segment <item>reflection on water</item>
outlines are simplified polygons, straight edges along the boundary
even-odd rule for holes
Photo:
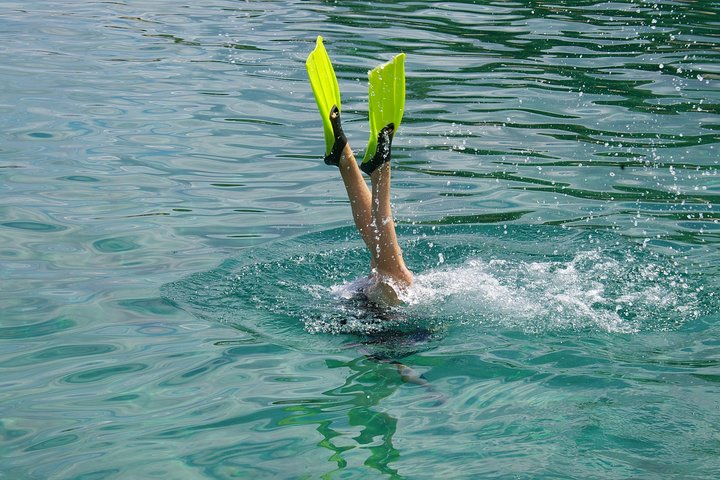
[[[307,424],[315,426],[322,439],[317,445],[330,451],[329,462],[336,462],[337,469],[328,471],[327,474],[340,473],[348,464],[344,457],[351,455],[345,451],[357,448],[365,452],[360,455],[366,457],[363,463],[381,474],[396,476],[399,472],[389,464],[399,458],[400,453],[393,445],[393,440],[397,427],[397,419],[390,414],[376,408],[383,400],[395,392],[402,382],[394,367],[360,358],[349,362],[328,362],[328,368],[343,368],[350,371],[344,385],[323,392],[317,399],[306,399],[299,401],[277,401],[276,405],[285,405],[284,409],[290,414],[286,424]],[[330,412],[345,412],[344,418]],[[347,438],[350,434],[355,442],[348,444]]]
[[[450,477],[709,478],[720,469],[717,453],[718,342],[720,79],[716,0],[661,1],[373,2],[201,2],[130,2],[6,2],[0,15],[0,127],[0,443],[5,453],[1,473],[10,478]],[[303,64],[317,34],[323,34],[341,83],[347,135],[360,151],[367,136],[366,71],[400,51],[407,53],[407,101],[404,122],[394,142],[394,202],[406,254],[419,283],[402,309],[376,313],[347,302],[337,293],[366,273],[368,259],[351,227],[350,214],[338,173],[321,164],[322,132]],[[378,315],[394,319],[376,329]]]

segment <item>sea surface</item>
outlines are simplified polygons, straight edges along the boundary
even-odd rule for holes
[[[0,4],[0,479],[437,479],[720,479],[720,4],[713,0],[641,1],[229,1],[7,1]],[[369,256],[352,224],[349,204],[336,169],[324,165],[322,129],[304,63],[319,34],[323,36],[341,85],[345,133],[359,156],[367,143],[367,70],[405,51],[408,93],[404,118],[393,143],[393,202],[400,242],[417,281],[397,308],[377,308],[353,295],[368,272]]]

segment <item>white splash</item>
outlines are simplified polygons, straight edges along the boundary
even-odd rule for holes
[[[597,329],[615,333],[636,333],[647,323],[661,317],[675,317],[669,321],[677,325],[693,314],[697,297],[689,292],[681,297],[676,286],[682,283],[679,276],[654,264],[637,265],[631,257],[620,260],[603,257],[600,251],[578,253],[570,262],[492,260],[470,259],[460,266],[440,268],[416,275],[416,283],[402,297],[410,314],[441,316],[447,321],[468,324],[490,323],[510,327],[516,327],[528,332],[541,332],[559,330]]]

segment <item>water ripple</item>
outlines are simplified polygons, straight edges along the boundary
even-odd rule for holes
[[[718,339],[720,87],[717,1],[433,2],[210,2],[180,6],[174,2],[11,2],[1,11],[0,159],[0,439],[6,452],[1,473],[10,478],[448,477],[711,478],[718,469]],[[403,124],[394,142],[394,201],[406,254],[427,291],[409,308],[424,329],[374,335],[306,333],[335,330],[338,315],[361,321],[367,313],[332,296],[366,271],[367,259],[352,229],[342,182],[322,164],[322,132],[303,64],[317,34],[323,34],[342,87],[345,131],[359,154],[367,137],[367,70],[403,50],[407,55],[407,102]]]

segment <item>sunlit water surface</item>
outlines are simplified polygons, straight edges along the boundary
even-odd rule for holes
[[[170,2],[4,2],[0,17],[0,479],[79,478],[716,478],[720,473],[720,215],[720,8],[715,1],[547,2]],[[403,250],[417,280],[400,306],[383,310],[355,297],[370,260],[355,231],[338,172],[322,164],[323,135],[303,64],[317,34],[323,34],[343,91],[345,130],[358,153],[367,139],[366,71],[400,51],[407,53],[406,115],[394,143],[393,199]]]

